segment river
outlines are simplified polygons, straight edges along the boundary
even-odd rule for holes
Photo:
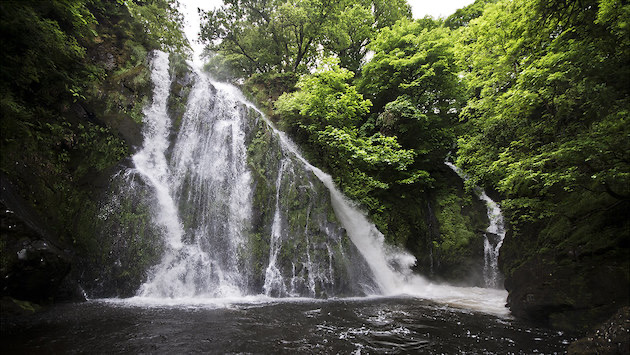
[[[506,316],[497,316],[450,307],[443,304],[410,297],[386,297],[318,300],[301,298],[280,300],[256,296],[237,300],[210,299],[193,303],[168,305],[163,301],[153,304],[135,299],[121,300],[94,300],[83,303],[63,304],[34,315],[14,319],[8,318],[3,322],[1,339],[4,354],[71,353],[314,353],[364,354],[368,353],[487,354],[505,354],[564,353],[572,338],[561,332],[538,328]]]

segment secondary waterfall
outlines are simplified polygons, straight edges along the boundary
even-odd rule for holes
[[[498,263],[499,251],[502,245],[505,234],[505,230],[502,213],[498,204],[491,199],[482,189],[477,187],[473,190],[479,199],[485,202],[487,209],[487,215],[490,223],[484,234],[484,268],[483,272],[485,287],[496,288],[502,287],[501,282],[500,272],[498,268]],[[445,162],[446,165],[459,175],[462,179],[467,180],[468,178],[460,169],[450,162]]]
[[[152,60],[153,102],[145,108],[144,145],[133,158],[134,168],[125,174],[127,179],[142,180],[145,184],[129,184],[124,193],[133,195],[135,188],[155,197],[148,199],[153,221],[163,239],[161,260],[152,267],[134,299],[138,302],[171,302],[180,303],[227,299],[248,299],[252,297],[333,297],[406,294],[497,314],[505,314],[505,291],[432,284],[410,271],[416,259],[404,250],[387,245],[383,236],[364,214],[335,187],[331,177],[305,160],[295,145],[231,85],[215,82],[201,71],[191,71],[185,109],[181,119],[172,117],[167,103],[182,78],[175,78],[166,53],[156,52]]]
[[[168,72],[169,62],[167,53],[157,52],[152,63],[152,74],[151,78],[154,83],[154,95],[152,105],[144,109],[144,123],[143,134],[145,143],[143,149],[133,156],[133,161],[137,171],[148,180],[155,190],[155,194],[159,203],[159,216],[155,219],[167,232],[167,241],[173,249],[178,249],[182,247],[182,239],[183,232],[169,186],[170,182],[170,173],[166,158],[164,154],[169,145],[168,136],[170,129],[170,121],[166,110],[170,87],[170,78]]]

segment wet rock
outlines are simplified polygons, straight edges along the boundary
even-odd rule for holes
[[[462,178],[444,164],[438,171],[434,172],[442,185],[436,193],[427,194],[426,223],[428,232],[425,239],[426,251],[414,250],[418,258],[420,267],[418,271],[431,276],[435,280],[463,286],[470,286],[485,287],[484,274],[484,236],[489,223],[486,204],[477,197],[474,193],[466,191]],[[431,256],[427,260],[422,254]],[[429,273],[423,270],[431,270]]]
[[[70,263],[65,253],[49,243],[36,231],[30,227],[11,210],[2,203],[0,207],[0,237],[2,241],[2,264],[0,270],[0,284],[2,296],[7,295],[14,298],[36,302],[45,302],[54,297],[60,284],[70,270]]]
[[[626,354],[630,353],[630,307],[623,307],[618,312],[591,334],[572,343],[568,349],[568,353],[576,355],[599,354]]]
[[[33,209],[17,193],[15,187],[4,175],[0,175],[0,295],[36,302],[42,302],[47,301],[54,297],[60,284],[69,272],[70,262],[67,253],[55,246],[54,237],[48,233],[48,229]]]
[[[627,259],[623,254],[603,251],[599,254],[582,255],[579,259],[563,250],[549,250],[540,252],[521,262],[506,273],[505,286],[509,293],[508,305],[513,315],[538,322],[558,329],[584,331],[605,320],[620,307],[628,304],[629,298],[630,283],[628,278]],[[502,256],[504,264],[507,258],[513,257],[514,248],[513,241],[506,237],[507,243],[504,243],[505,252]]]

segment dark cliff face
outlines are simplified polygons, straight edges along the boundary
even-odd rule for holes
[[[489,225],[486,205],[471,191],[466,191],[462,179],[454,172],[445,166],[436,173],[437,179],[440,181],[435,190],[427,195],[428,212],[435,215],[427,221],[437,222],[434,234],[431,239],[434,267],[434,277],[459,285],[485,287],[483,274],[484,264],[484,231]]]
[[[0,174],[0,188],[2,192],[0,200],[0,295],[40,303],[49,301],[57,296],[58,288],[70,270],[70,253],[60,249],[55,238],[47,234],[46,228],[36,212],[18,195],[14,187],[4,176]]]
[[[98,21],[85,33],[67,26],[61,26],[55,40],[67,40],[76,50],[70,60],[55,52],[67,50],[63,43],[39,41],[37,36],[14,36],[2,53],[2,73],[11,79],[3,82],[1,145],[2,157],[0,167],[3,183],[0,198],[3,204],[0,249],[2,256],[2,295],[40,302],[53,300],[82,298],[76,280],[83,274],[82,265],[104,259],[105,250],[95,236],[94,217],[98,213],[99,201],[110,185],[110,179],[125,163],[125,159],[141,142],[141,112],[151,91],[147,65],[147,54],[150,49],[146,36],[124,6],[115,2],[98,2],[90,9]],[[43,36],[50,33],[23,19],[28,14],[34,22],[67,24],[64,19],[71,14],[60,8],[55,12],[46,12],[46,6],[57,7],[59,3],[18,2],[3,6],[3,26],[10,26],[11,32],[3,32],[3,42],[10,33],[28,33],[33,30]],[[20,79],[27,72],[37,72],[38,76],[27,82]],[[28,57],[20,57],[28,49]]]
[[[506,276],[505,286],[509,293],[508,305],[515,316],[540,322],[556,328],[582,331],[587,330],[602,322],[622,306],[628,305],[630,298],[630,250],[628,222],[623,215],[627,209],[622,209],[615,211],[601,211],[593,213],[583,220],[574,222],[570,232],[562,242],[552,243],[555,221],[535,224],[519,223],[507,234],[500,254],[500,266]]]

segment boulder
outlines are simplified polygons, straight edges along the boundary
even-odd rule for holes
[[[615,255],[603,252],[599,255],[583,255],[578,258],[570,253],[562,253],[555,250],[537,253],[513,269],[505,278],[505,286],[509,293],[508,305],[515,316],[539,322],[558,329],[584,331],[605,320],[620,307],[628,304],[629,285],[627,263],[620,259],[615,261]]]
[[[630,307],[622,307],[619,311],[589,335],[570,344],[568,350],[568,354],[578,355],[597,354],[601,355],[610,354],[626,354],[630,353]]]
[[[1,190],[0,201],[0,295],[36,302],[45,302],[51,300],[55,295],[61,283],[70,270],[70,261],[66,253],[54,245],[46,235],[45,229],[38,225],[36,216],[30,211],[19,197],[13,193],[11,185],[3,178],[0,185]]]

